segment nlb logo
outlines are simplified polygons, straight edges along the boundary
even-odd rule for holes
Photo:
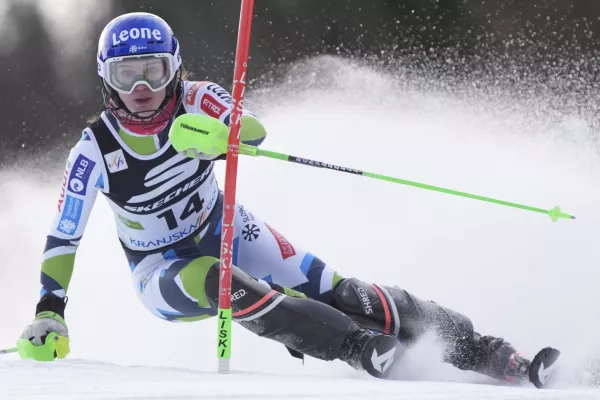
[[[136,39],[140,38],[143,39],[147,39],[162,40],[162,36],[161,32],[157,29],[150,30],[150,28],[133,28],[129,30],[122,30],[118,35],[115,33],[112,34],[112,45],[117,46],[123,42],[125,42],[130,39]]]
[[[80,154],[77,158],[71,171],[69,182],[69,190],[70,192],[82,195],[86,195],[86,189],[88,182],[90,176],[95,165],[95,162]]]

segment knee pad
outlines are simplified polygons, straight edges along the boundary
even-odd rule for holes
[[[355,278],[351,278],[344,280],[337,285],[334,291],[333,300],[333,306],[345,313],[365,327],[371,329],[398,336],[401,322],[397,306],[388,290],[384,287],[366,283]]]
[[[437,333],[441,340],[445,343],[452,343],[459,342],[461,338],[473,339],[473,327],[471,321],[465,316],[461,314],[430,301],[424,301],[397,287],[380,286],[366,283],[355,278],[343,280],[336,288],[334,294],[334,306],[368,328],[395,335],[405,342],[415,341],[425,333],[432,330]]]

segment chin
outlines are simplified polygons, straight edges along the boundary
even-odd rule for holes
[[[150,110],[140,110],[136,112],[139,116],[144,117],[149,117],[154,113],[154,109]]]
[[[135,113],[144,118],[152,116],[155,112],[158,107],[154,108],[145,108],[140,110],[132,111]]]

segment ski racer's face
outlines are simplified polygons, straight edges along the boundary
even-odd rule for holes
[[[169,55],[149,55],[151,56],[134,57],[114,60],[108,64],[108,69],[109,73],[108,80],[109,84],[118,91],[121,99],[129,111],[133,113],[137,113],[142,117],[150,116],[154,110],[158,109],[165,98],[166,94],[166,86],[173,76]]]
[[[166,87],[157,92],[154,92],[144,84],[138,84],[132,93],[128,94],[118,94],[127,108],[133,113],[138,113],[142,117],[146,117],[152,115],[153,111],[158,109],[165,98],[166,94]]]

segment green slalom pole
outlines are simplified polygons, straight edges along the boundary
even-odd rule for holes
[[[263,157],[342,172],[438,192],[472,199],[548,215],[555,222],[561,219],[574,219],[576,217],[562,212],[559,205],[550,210],[534,207],[449,189],[407,180],[345,167],[262,149],[240,143],[239,154],[257,157]],[[194,157],[200,153],[215,155],[225,154],[227,149],[227,126],[221,122],[211,117],[189,114],[184,114],[176,119],[172,126],[169,134],[172,144],[177,151],[184,152],[190,157]]]

